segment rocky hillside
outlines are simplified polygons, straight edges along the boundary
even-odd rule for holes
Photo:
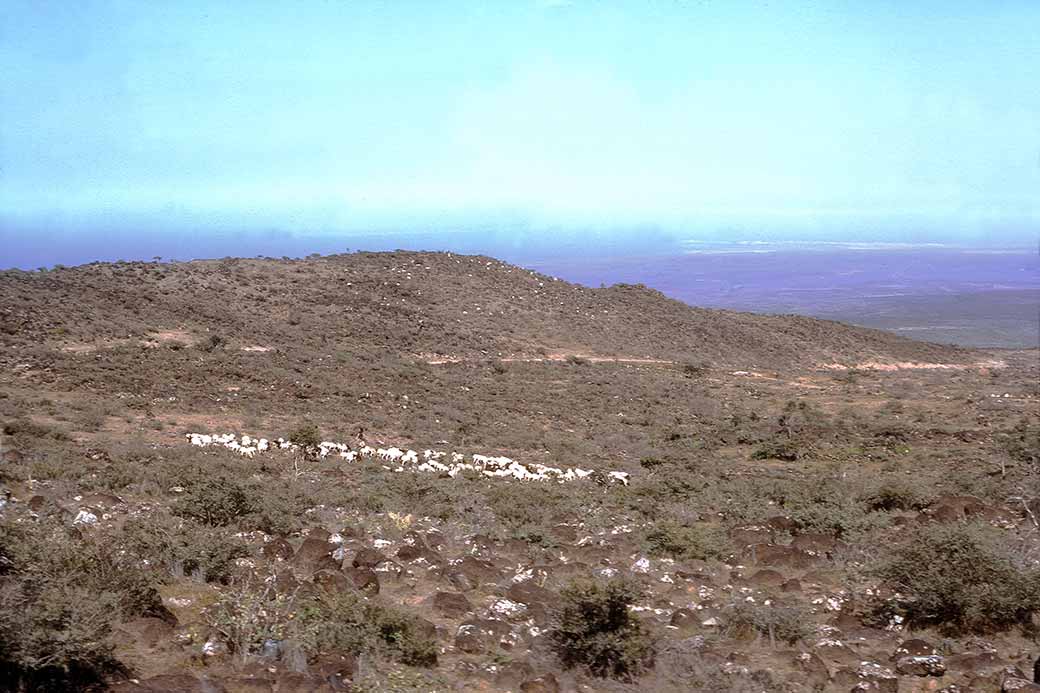
[[[971,353],[822,321],[692,309],[639,286],[585,289],[485,258],[395,252],[317,258],[91,265],[42,273],[0,272],[0,691],[98,691],[215,693],[509,691],[516,693],[678,691],[1029,691],[1040,605],[1040,378],[1036,351]]]
[[[148,263],[96,264],[41,273],[0,272],[0,327],[9,345],[14,335],[35,342],[61,343],[68,349],[82,349],[167,334],[191,343],[216,337],[237,346],[288,349],[295,345],[337,349],[360,355],[386,352],[429,358],[491,358],[566,353],[676,360],[749,369],[793,369],[833,363],[852,365],[863,362],[961,362],[973,360],[971,352],[906,340],[886,333],[796,316],[766,316],[692,308],[642,286],[620,285],[598,290],[571,284],[486,257],[431,253],[362,253],[297,260],[233,259],[164,264]]]

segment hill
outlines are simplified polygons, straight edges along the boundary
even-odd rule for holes
[[[640,286],[584,288],[483,257],[397,252],[307,258],[99,264],[36,273],[0,272],[0,690],[242,691],[347,690],[638,691],[920,689],[999,690],[1009,671],[1031,667],[1030,627],[1040,605],[1038,366],[1036,351],[977,351],[930,345],[828,321],[693,309]]]
[[[744,368],[806,368],[828,363],[852,364],[869,361],[965,363],[977,357],[970,352],[897,338],[887,333],[795,316],[767,316],[693,308],[639,285],[618,285],[598,290],[572,284],[485,257],[434,253],[362,253],[295,260],[231,259],[168,264],[150,263],[95,264],[41,273],[10,271],[0,274],[0,289],[7,298],[0,329],[35,341],[63,343],[70,349],[101,346],[119,339],[147,339],[149,335],[176,331],[189,343],[215,336],[242,345],[334,347],[359,355],[392,352],[404,357],[420,355],[453,359],[528,357],[560,352],[709,363]]]

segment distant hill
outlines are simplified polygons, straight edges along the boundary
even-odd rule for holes
[[[120,340],[215,341],[241,348],[292,350],[296,346],[337,349],[359,356],[391,353],[423,359],[483,359],[565,354],[661,359],[737,368],[808,369],[822,363],[854,364],[866,361],[922,361],[957,364],[977,358],[973,351],[908,340],[879,331],[793,315],[773,316],[694,308],[640,285],[617,285],[599,290],[572,284],[487,257],[401,251],[388,253],[359,253],[302,259],[227,259],[172,263],[98,263],[43,272],[0,272],[0,327],[6,341],[57,342],[74,351],[118,345]]]

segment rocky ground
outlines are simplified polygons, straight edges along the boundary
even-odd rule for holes
[[[969,351],[911,342],[830,323],[695,311],[636,288],[582,289],[480,258],[374,253],[329,259],[97,266],[46,273],[5,273],[0,282],[4,319],[0,408],[4,429],[0,475],[0,676],[12,690],[268,691],[392,690],[575,691],[974,691],[1031,690],[1040,604],[1037,352]],[[361,444],[501,455],[521,462],[628,472],[628,485],[593,478],[559,483],[397,469],[374,458],[320,457],[308,449],[308,437]],[[294,438],[300,447],[252,455],[188,444],[189,432]],[[402,297],[405,308],[374,307],[386,272],[418,264],[437,271]],[[560,301],[587,309],[580,321],[555,312]],[[601,332],[586,324],[603,310],[616,312]],[[510,315],[519,295],[538,307]]]

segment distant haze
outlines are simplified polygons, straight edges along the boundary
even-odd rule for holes
[[[803,2],[799,3],[539,0],[527,2],[162,2],[10,0],[1,16],[0,221],[5,267],[39,261],[21,249],[44,231],[83,247],[80,261],[104,254],[114,231],[159,249],[194,238],[247,234],[253,247],[265,237],[319,236],[341,245],[360,235],[423,234],[423,247],[451,246],[450,233],[493,234],[500,245],[550,244],[561,237],[616,239],[621,246],[651,238],[901,240],[1018,245],[1036,238],[1040,215],[1040,2]]]

